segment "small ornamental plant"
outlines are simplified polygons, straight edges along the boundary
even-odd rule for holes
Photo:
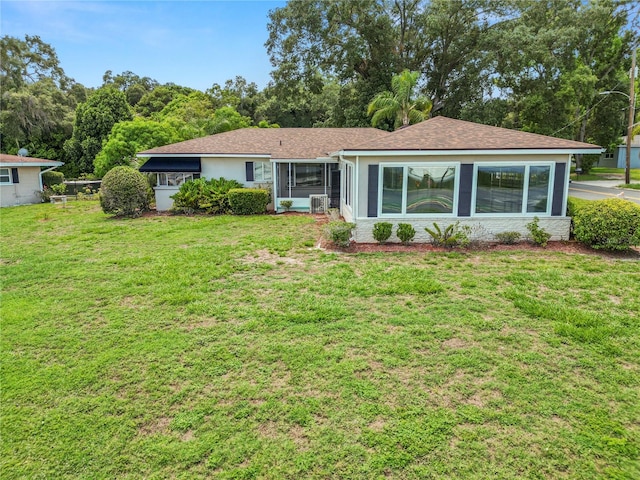
[[[551,235],[538,225],[539,219],[536,215],[531,222],[526,224],[526,228],[527,228],[530,234],[531,241],[535,244],[544,247],[546,247]]]
[[[399,223],[396,232],[397,236],[404,245],[408,245],[414,239],[416,232],[414,227],[410,224],[403,223]]]
[[[521,236],[520,232],[514,231],[506,231],[495,234],[495,238],[498,242],[502,244],[511,245],[516,243],[520,240]]]
[[[285,209],[286,213],[287,211],[288,213],[293,205],[293,201],[291,200],[284,200],[280,201],[280,206]]]
[[[328,223],[325,231],[328,238],[331,241],[337,246],[345,248],[350,246],[352,232],[356,224],[342,221],[333,221]]]
[[[374,225],[373,232],[373,236],[376,241],[380,244],[384,244],[388,241],[392,234],[392,229],[393,225],[388,222],[379,222]]]

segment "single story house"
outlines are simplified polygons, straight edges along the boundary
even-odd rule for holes
[[[43,159],[5,154],[0,154],[0,206],[9,206],[38,203],[42,201],[39,193],[43,191],[42,174],[43,173],[54,169],[64,164],[62,162]]]
[[[626,168],[626,135],[622,139],[622,143],[615,148],[613,152],[604,154],[604,160],[599,161],[599,166],[614,168],[619,168],[623,169]],[[630,168],[635,169],[640,169],[640,135],[637,135],[632,138],[630,152],[631,152],[630,159]]]
[[[600,154],[603,148],[595,145],[457,120],[441,116],[392,132],[386,132],[371,128],[267,129],[247,128],[150,149],[137,155],[148,158],[139,171],[157,174],[156,203],[158,210],[170,209],[172,202],[170,198],[183,182],[196,177],[236,179],[248,187],[260,186],[271,190],[274,208],[281,212],[281,200],[292,200],[294,209],[302,211],[321,211],[329,207],[338,208],[345,220],[356,224],[354,239],[358,242],[371,242],[373,225],[378,222],[412,223],[417,230],[416,241],[428,241],[424,227],[437,223],[443,227],[457,221],[471,227],[473,237],[490,239],[497,233],[508,231],[527,233],[526,224],[538,215],[540,226],[552,234],[552,240],[569,238],[570,220],[566,214],[571,159],[574,154]]]

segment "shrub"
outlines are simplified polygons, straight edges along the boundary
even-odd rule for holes
[[[413,240],[415,236],[416,232],[414,228],[411,224],[399,223],[397,229],[396,234],[403,244],[407,244]]]
[[[383,244],[391,237],[392,233],[392,224],[388,222],[379,222],[374,225],[373,232],[373,237],[378,243]]]
[[[62,184],[65,178],[63,172],[54,171],[51,171],[42,173],[42,180],[44,185],[48,186],[52,186],[58,184]]]
[[[534,244],[546,247],[551,235],[538,225],[539,219],[536,215],[531,222],[526,224],[526,226],[530,234],[530,237]]]
[[[616,250],[626,250],[635,245],[640,245],[640,206],[628,201],[616,198],[601,200],[585,203],[576,208],[573,217],[575,239],[595,249]]]
[[[229,202],[232,212],[237,215],[251,215],[262,214],[266,212],[266,208],[270,199],[270,195],[268,190],[260,189],[252,189],[242,188],[240,189],[231,189],[228,193]]]
[[[293,205],[293,201],[291,200],[284,200],[280,201],[280,206],[284,208],[287,212],[290,211],[290,210]]]
[[[336,245],[342,247],[349,247],[351,238],[353,229],[355,228],[355,224],[342,221],[332,221],[327,224],[326,230],[326,234],[329,239]]]
[[[50,186],[51,189],[54,195],[62,195],[66,192],[67,186],[66,184],[62,183],[57,183],[59,184],[54,184]]]
[[[425,231],[431,236],[433,245],[449,248],[460,247],[467,247],[470,243],[469,235],[470,231],[470,227],[466,226],[460,226],[459,222],[448,225],[443,231],[438,224],[433,223],[434,229],[430,229],[425,226]]]
[[[136,216],[149,208],[149,201],[147,192],[148,188],[147,180],[145,176],[132,167],[122,166],[118,166],[107,172],[103,179],[100,192],[100,200],[101,206],[104,212],[118,216]]]
[[[521,234],[516,231],[506,231],[495,234],[496,240],[500,243],[509,245],[517,243],[521,239]]]
[[[193,180],[183,183],[176,194],[171,197],[174,201],[174,210],[190,214],[197,212],[216,214],[226,214],[231,213],[231,209],[228,196],[229,191],[233,189],[242,188],[241,184],[234,180],[227,180],[223,178],[207,180],[203,178]]]

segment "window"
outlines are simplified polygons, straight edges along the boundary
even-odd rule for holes
[[[353,198],[352,186],[353,174],[353,165],[346,163],[345,165],[344,190],[344,203],[349,206],[353,205],[352,204]]]
[[[179,186],[186,182],[195,178],[198,178],[199,174],[187,173],[168,172],[164,173],[157,173],[157,186]]]
[[[253,166],[254,174],[254,182],[268,182],[272,181],[272,171],[270,162],[254,162]]]
[[[8,168],[0,168],[0,184],[10,184],[12,183],[11,176],[11,170]]]
[[[321,186],[323,185],[324,164],[294,164],[294,186],[300,187]]]
[[[455,201],[457,197],[457,164],[423,164],[421,165],[391,166],[382,166],[382,190],[380,210],[381,214],[419,215],[438,214],[453,214]]]
[[[513,214],[536,213],[548,213],[550,204],[551,170],[551,165],[520,165],[516,166],[494,165],[476,165],[475,203],[474,214]]]

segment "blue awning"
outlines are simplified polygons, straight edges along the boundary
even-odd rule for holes
[[[148,161],[143,164],[139,169],[140,172],[151,172],[155,173],[160,172],[174,172],[197,173],[201,172],[201,158],[186,157],[151,157]]]

